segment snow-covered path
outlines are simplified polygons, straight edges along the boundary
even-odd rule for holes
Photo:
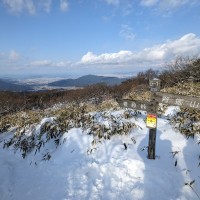
[[[51,148],[51,143],[45,146],[44,151],[52,149],[51,152],[52,158],[48,161],[42,161],[38,155],[30,154],[26,159],[22,159],[18,151],[15,155],[12,149],[2,149],[3,142],[0,143],[0,200],[52,200],[93,200],[97,199],[108,200],[130,200],[199,200],[198,195],[200,195],[200,167],[198,167],[199,146],[196,143],[196,139],[187,139],[179,133],[174,131],[166,119],[158,119],[158,126],[156,143],[156,160],[147,160],[148,131],[142,118],[138,118],[137,123],[144,129],[135,131],[128,136],[115,136],[108,140],[102,142],[102,144],[98,144],[92,152],[88,154],[93,139],[91,135],[87,135],[80,129],[73,129],[64,135],[63,139],[66,138],[66,142],[61,145],[56,149]],[[195,180],[192,188],[184,184]],[[8,136],[3,133],[0,137],[0,142]],[[123,143],[126,143],[128,148],[125,150]],[[179,152],[173,157],[171,152]]]

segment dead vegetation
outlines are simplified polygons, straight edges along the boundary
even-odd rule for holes
[[[63,142],[62,139],[63,134],[68,132],[71,128],[80,128],[88,134],[93,136],[93,140],[91,146],[91,148],[88,153],[93,150],[97,144],[102,142],[102,140],[109,139],[114,135],[126,135],[132,130],[139,127],[135,123],[127,121],[122,120],[123,118],[132,117],[137,117],[138,113],[131,111],[126,111],[119,116],[116,116],[109,112],[87,112],[87,106],[83,105],[79,107],[75,107],[72,105],[67,107],[64,109],[56,110],[53,117],[48,118],[44,121],[33,123],[33,121],[25,120],[18,121],[19,123],[14,131],[14,135],[9,139],[4,141],[4,148],[13,147],[16,151],[20,151],[24,159],[29,153],[35,151],[35,155],[36,153],[40,152],[41,148],[45,147],[46,143],[53,142],[56,148]],[[49,160],[51,157],[49,151],[47,155],[46,153],[43,158],[45,160]],[[109,120],[109,124],[105,125],[102,121]],[[27,116],[20,116],[23,117],[29,117]],[[99,120],[100,117],[103,120]],[[34,117],[32,114],[33,119],[34,121]],[[40,126],[37,125],[40,124]]]

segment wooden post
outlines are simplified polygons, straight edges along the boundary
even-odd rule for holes
[[[155,159],[156,151],[156,136],[157,126],[156,124],[156,128],[149,128],[149,136],[148,153],[148,159]],[[160,90],[160,80],[158,79],[152,79],[154,80],[150,80],[150,89],[152,93],[153,91],[152,99],[151,97],[152,105],[152,114],[155,114],[156,116],[157,108],[157,103],[154,96],[155,92],[159,92]],[[157,120],[156,118],[156,122],[157,124]]]
[[[199,110],[200,110],[200,98],[173,94],[166,93],[160,92],[160,82],[162,82],[158,79],[154,79],[149,81],[150,88],[151,94],[151,101],[129,100],[131,99],[121,99],[121,97],[116,97],[116,101],[118,102],[121,107],[130,108],[137,110],[143,110],[148,112],[147,117],[147,126],[149,129],[149,135],[148,154],[148,159],[155,159],[156,155],[156,141],[157,121],[157,109],[158,103],[161,103],[169,105],[173,105],[192,109]],[[192,82],[193,78],[192,76],[188,79]]]
[[[148,159],[155,159],[155,153],[156,139],[156,128],[154,129],[149,129],[149,137],[148,152]]]

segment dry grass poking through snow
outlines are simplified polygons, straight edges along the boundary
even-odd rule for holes
[[[187,137],[194,137],[195,134],[200,134],[200,111],[198,110],[189,109],[181,108],[179,112],[178,112],[174,115],[170,117],[171,124],[178,130]],[[161,91],[163,92],[181,95],[192,96],[196,97],[200,97],[200,83],[193,83],[189,82],[191,83],[179,83],[173,87],[165,88]]]
[[[183,95],[189,96],[200,97],[200,83],[178,83],[177,85],[172,87],[166,88],[163,89],[162,92],[170,93],[174,94]]]
[[[133,122],[129,122],[124,119],[132,117],[137,117],[138,114],[139,113],[127,110],[121,113],[119,116],[113,115],[111,111],[95,112],[88,112],[87,109],[92,109],[87,107],[87,105],[77,106],[71,105],[64,108],[55,110],[51,113],[47,113],[52,116],[41,120],[40,123],[35,119],[35,115],[28,115],[24,113],[20,116],[22,120],[16,121],[17,127],[13,132],[15,134],[10,139],[4,142],[4,148],[7,148],[11,146],[16,150],[20,150],[22,153],[22,157],[25,158],[28,154],[34,150],[36,153],[40,151],[41,147],[44,147],[47,142],[53,141],[57,147],[60,143],[60,141],[64,133],[68,132],[71,128],[80,128],[84,131],[93,136],[93,140],[92,145],[100,142],[105,139],[110,139],[114,135],[127,135],[131,130],[140,127]],[[101,109],[105,107],[108,108],[112,102],[105,102],[101,105]],[[43,160],[50,160],[50,154],[45,154]],[[103,123],[107,120],[110,123]],[[29,117],[32,116],[33,118]],[[27,118],[27,120],[24,119]]]

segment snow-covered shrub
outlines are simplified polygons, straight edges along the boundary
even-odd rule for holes
[[[106,99],[108,100],[104,100],[101,104],[98,105],[98,110],[100,111],[113,109],[116,110],[118,106],[118,103],[113,99]]]
[[[200,92],[199,87],[200,89],[200,83],[183,82],[179,83],[178,82],[175,86],[166,88],[165,88],[161,91],[164,92],[175,94],[182,95],[200,97]]]
[[[167,64],[166,69],[167,70],[162,71],[159,77],[161,79],[162,83],[162,88],[165,87],[170,87],[175,85],[179,83],[182,84],[188,81],[191,76],[194,78],[194,82],[199,82],[200,80],[200,59],[198,58],[192,57],[194,58],[184,57],[178,57],[177,59],[172,61],[172,62]]]
[[[139,100],[150,101],[151,97],[151,92],[149,91],[137,90],[137,88],[133,88],[132,91],[127,94],[124,98],[126,99],[135,100]]]
[[[31,125],[30,117],[25,113],[21,116],[21,124],[14,131],[14,135],[8,140],[4,142],[4,148],[12,146],[17,151],[22,151],[22,157],[25,158],[30,152],[35,151],[35,153],[40,152],[40,149],[46,145],[46,143],[53,142],[56,148],[61,144],[61,140],[64,133],[68,132],[71,128],[81,128],[85,133],[93,136],[92,146],[105,140],[110,139],[114,135],[126,135],[133,129],[139,127],[135,123],[126,119],[136,118],[139,113],[135,111],[129,110],[124,111],[126,112],[119,112],[119,110],[117,115],[113,110],[113,114],[111,111],[105,112],[92,112],[88,113],[86,110],[87,106],[83,105],[79,107],[71,105],[57,111],[53,111],[55,115],[53,117],[47,118],[42,120],[40,125],[33,120]],[[51,156],[50,154],[45,154],[43,158],[45,160],[49,160]]]
[[[109,112],[100,112],[93,115],[92,126],[87,130],[90,135],[91,133],[94,137],[93,144],[100,142],[105,139],[110,139],[112,136],[117,135],[126,135],[130,133],[130,131],[136,128],[141,128],[133,122],[126,120],[127,119],[127,115],[128,113],[128,118],[137,117],[138,113],[130,110],[126,110],[123,114],[117,115],[113,114]]]
[[[10,128],[15,127],[19,134],[22,128],[23,129],[27,130],[31,124],[39,123],[40,120],[44,117],[44,113],[42,111],[38,111],[38,110],[36,111],[18,112],[18,113],[6,115],[7,116],[2,116],[0,119],[0,133],[8,131]]]
[[[196,134],[200,134],[200,113],[198,110],[184,109],[182,108],[181,110],[174,115],[172,116],[171,121],[175,128],[188,137],[192,137]],[[187,82],[183,83],[177,83],[175,86],[162,89],[162,92],[170,93],[174,94],[190,96],[200,97],[200,92],[199,87],[200,89],[200,84],[198,83]],[[166,108],[166,105],[163,110],[163,112]]]
[[[200,134],[200,112],[198,111],[186,109],[181,109],[181,111],[177,112],[171,119],[171,123],[173,124],[175,128],[188,137],[194,137],[195,134]]]

